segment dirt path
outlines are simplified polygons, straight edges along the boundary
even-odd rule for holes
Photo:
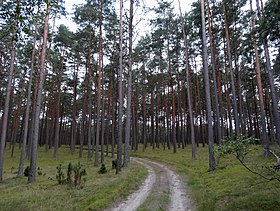
[[[180,178],[177,174],[165,165],[163,164],[145,159],[137,158],[132,158],[137,162],[143,165],[147,168],[149,174],[142,186],[139,189],[139,190],[130,195],[127,200],[119,204],[115,207],[108,210],[119,211],[149,210],[159,210],[182,211],[189,211],[194,210],[192,203],[187,190]]]

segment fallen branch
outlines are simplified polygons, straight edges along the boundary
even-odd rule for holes
[[[275,180],[279,182],[280,182],[280,178],[275,177],[271,177],[271,178],[265,176],[251,169],[247,166],[246,166],[242,160],[237,156],[237,158],[242,165],[249,171],[252,173],[257,175],[266,180],[270,181]]]
[[[270,150],[268,151],[276,158],[277,162],[277,164],[272,166],[272,168],[276,169],[280,169],[280,158],[274,151]]]

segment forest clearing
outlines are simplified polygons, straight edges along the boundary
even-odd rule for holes
[[[186,211],[191,210],[280,210],[280,116],[279,112],[280,82],[280,0],[274,0],[117,0],[25,0],[0,0],[0,210],[113,210],[117,211],[154,210]]]

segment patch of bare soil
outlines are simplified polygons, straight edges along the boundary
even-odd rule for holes
[[[144,182],[142,186],[140,186],[139,190],[138,190],[129,196],[126,201],[124,201],[119,204],[115,207],[114,208],[110,208],[107,210],[116,211],[135,211],[146,199],[149,196],[153,186],[156,180],[156,175],[152,167],[149,165],[139,160],[137,160],[135,161],[143,165],[147,168],[148,172],[148,176]]]
[[[182,211],[188,211],[195,210],[190,197],[189,192],[179,176],[179,175],[165,165],[160,163],[140,158],[132,158],[137,162],[143,165],[147,168],[149,173],[147,178],[144,183],[139,190],[130,195],[127,200],[119,204],[115,207],[107,210],[119,211],[150,210],[159,210]]]

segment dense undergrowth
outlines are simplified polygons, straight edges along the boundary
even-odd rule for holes
[[[16,177],[16,172],[18,167],[19,155],[18,149],[13,158],[10,158],[10,151],[7,149],[5,153],[4,174],[4,180],[0,185],[0,211],[12,210],[16,211],[45,210],[102,210],[111,204],[121,200],[140,185],[147,175],[146,169],[133,162],[129,168],[123,168],[122,172],[118,175],[115,174],[115,170],[111,169],[112,163],[112,158],[106,158],[105,163],[107,170],[106,174],[98,174],[100,166],[93,167],[93,161],[87,161],[87,152],[85,151],[82,159],[78,159],[78,149],[72,156],[69,149],[63,148],[59,149],[58,160],[53,160],[53,151],[45,152],[43,147],[39,149],[37,166],[40,167],[40,173],[35,184],[27,184],[27,177]],[[85,181],[83,187],[79,189],[69,187],[69,185],[59,185],[56,178],[57,170],[57,166],[61,165],[66,171],[69,162],[77,163],[80,162],[86,170]],[[26,161],[26,167],[29,161]]]
[[[169,150],[155,149],[147,148],[145,152],[132,152],[133,156],[144,157],[166,163],[172,168],[178,172],[191,190],[193,199],[198,210],[208,211],[215,210],[242,210],[246,211],[275,210],[280,210],[280,183],[277,181],[267,181],[257,175],[251,173],[241,165],[234,155],[228,155],[220,159],[217,166],[217,170],[208,173],[208,148],[197,147],[196,159],[192,161],[190,145],[186,149],[178,149],[177,153],[173,153],[173,150]],[[274,157],[267,159],[263,157],[263,150],[257,146],[252,146],[244,162],[251,168],[263,174],[269,174],[266,168],[276,162]]]

